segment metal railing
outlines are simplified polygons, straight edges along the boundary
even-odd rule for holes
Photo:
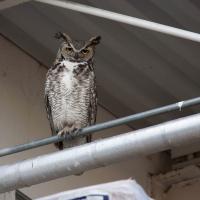
[[[73,134],[65,136],[66,137],[55,135],[57,136],[53,136],[39,140],[36,140],[29,143],[17,145],[17,146],[0,149],[0,157],[20,152],[35,148],[57,142],[70,140],[76,137],[80,137],[85,136],[89,134],[93,134],[99,131],[117,126],[130,123],[131,122],[143,119],[165,113],[177,110],[181,110],[181,109],[199,104],[200,104],[200,97],[196,97],[198,98],[195,98],[184,101],[179,102],[165,106],[153,109],[143,112],[124,117],[117,119],[98,124],[81,129],[78,133]]]

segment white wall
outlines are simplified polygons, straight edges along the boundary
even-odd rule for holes
[[[0,118],[0,148],[1,148],[27,142],[36,139],[47,137],[50,135],[50,131],[43,100],[43,92],[45,76],[47,70],[37,62],[14,45],[2,37],[0,37]],[[85,172],[82,176],[72,176],[29,187],[22,190],[31,197],[34,198],[74,188],[94,184],[133,177],[147,189],[149,184],[148,179],[148,173],[157,172],[160,166],[158,159],[153,159],[147,158],[139,158],[116,164],[111,166]],[[55,147],[52,144],[44,147],[5,157],[0,159],[0,164],[5,164],[12,163],[16,161],[51,152],[56,151]],[[115,118],[111,114],[102,108],[99,108],[98,118],[98,122],[105,121]],[[104,135],[111,135],[130,131],[130,128],[126,126],[123,126],[104,131]]]

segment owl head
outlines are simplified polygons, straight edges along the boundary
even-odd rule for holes
[[[81,41],[73,40],[65,33],[58,32],[55,36],[58,39],[62,39],[63,41],[58,52],[57,59],[66,60],[68,60],[72,62],[87,62],[93,59],[94,54],[96,45],[99,44],[101,38],[100,36],[96,36],[91,38],[87,41]]]

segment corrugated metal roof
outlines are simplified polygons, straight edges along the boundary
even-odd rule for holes
[[[59,44],[52,36],[58,31],[64,31],[74,38],[79,39],[87,39],[94,35],[102,35],[102,43],[97,47],[96,60],[96,70],[98,83],[99,99],[100,104],[105,107],[118,117],[134,113],[198,96],[200,93],[200,81],[199,77],[200,71],[200,44],[190,41],[145,30],[120,23],[72,11],[35,2],[28,2],[2,11],[0,16],[1,32],[15,43],[47,66],[50,66],[55,57]],[[85,1],[77,0],[76,2],[87,4],[96,7],[160,23],[200,33],[200,2],[197,0],[171,0],[167,1],[151,0],[117,0],[91,0]],[[181,112],[175,112],[155,117],[139,122],[130,124],[134,128],[138,128],[183,116],[198,112],[199,107],[194,107]]]

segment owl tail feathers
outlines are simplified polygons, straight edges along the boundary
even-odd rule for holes
[[[88,143],[92,142],[92,135],[91,134],[87,136],[86,137],[86,142]]]
[[[60,149],[58,150],[63,150],[64,148],[63,142],[57,142],[59,143],[55,143],[56,148]]]

